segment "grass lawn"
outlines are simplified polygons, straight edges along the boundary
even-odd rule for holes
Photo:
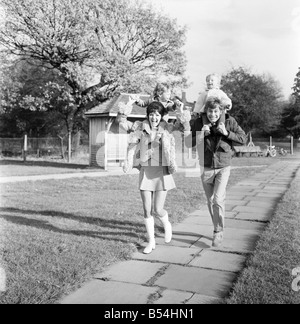
[[[291,187],[278,206],[277,210],[271,223],[259,242],[253,257],[249,259],[245,268],[235,286],[230,298],[226,302],[229,304],[300,304],[300,291],[297,292],[292,289],[292,281],[297,280],[296,276],[292,276],[293,269],[300,268],[300,219],[299,215],[300,203],[300,172],[299,172]]]
[[[7,291],[0,294],[0,304],[39,304],[55,303],[63,296],[78,288],[94,275],[113,263],[121,260],[130,259],[132,254],[146,238],[142,212],[142,205],[138,189],[138,175],[132,176],[59,180],[5,184],[1,185],[0,230],[0,243],[3,266],[6,270],[7,282]],[[180,222],[191,212],[205,204],[205,200],[199,178],[187,178],[178,173],[175,177],[177,190],[170,191],[165,208],[169,211],[173,224]],[[229,185],[230,186],[253,175],[262,168],[245,168],[233,169]],[[234,159],[233,166],[262,165],[269,165],[276,162],[276,159]]]

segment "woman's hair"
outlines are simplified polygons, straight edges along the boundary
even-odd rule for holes
[[[222,100],[217,97],[209,97],[205,105],[204,112],[207,113],[208,109],[214,109],[218,108],[222,111],[224,110],[224,106],[222,102]]]
[[[158,83],[155,88],[153,94],[155,100],[160,98],[162,94],[169,90],[171,90],[171,89],[170,85],[169,85],[165,83]]]
[[[150,114],[154,112],[158,112],[162,117],[166,114],[166,110],[162,103],[158,102],[152,102],[147,108],[147,118],[149,118]]]

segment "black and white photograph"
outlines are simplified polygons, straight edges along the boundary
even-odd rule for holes
[[[97,317],[100,321],[113,320],[145,321],[153,319],[201,321],[203,305],[233,305],[300,304],[300,0],[0,0],[0,304],[98,305]]]

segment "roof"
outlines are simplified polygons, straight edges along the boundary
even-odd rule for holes
[[[123,93],[105,102],[100,104],[86,112],[85,115],[90,118],[94,117],[109,116],[113,117],[117,116],[119,109],[119,104],[122,103],[128,103],[130,95],[132,94],[127,94]],[[146,116],[146,109],[135,104],[134,103],[131,115],[128,117],[136,117],[141,118]],[[144,101],[146,101],[151,97],[148,95],[139,95],[140,99]],[[175,113],[170,112],[170,116],[171,118],[175,118]]]

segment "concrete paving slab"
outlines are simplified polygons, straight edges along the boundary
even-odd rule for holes
[[[194,219],[194,217],[185,219],[184,222],[184,223],[188,224],[203,225],[212,226],[212,223],[211,216],[203,217],[197,217],[197,215]],[[238,213],[239,212],[231,212],[227,210],[226,211],[226,223],[229,221],[234,221],[234,219]]]
[[[250,241],[259,239],[260,234],[259,232],[255,230],[245,229],[238,229],[230,228],[226,227],[224,234],[224,238],[227,240],[235,240]]]
[[[181,234],[183,235],[173,233],[173,237],[171,243],[170,243],[166,246],[173,246],[189,248],[190,247],[196,242],[200,239],[200,236],[193,236],[188,234]],[[164,238],[164,234],[156,238],[156,243],[159,245],[166,245]]]
[[[186,303],[187,305],[191,304],[192,305],[204,305],[211,304],[209,305],[218,304],[222,304],[222,299],[211,297],[197,294],[193,294],[195,295]]]
[[[230,192],[234,194],[240,193],[241,194],[248,193],[246,194],[253,193],[255,190],[255,188],[248,188],[236,187],[237,186],[230,188]]]
[[[165,290],[161,293],[161,297],[152,304],[171,305],[173,305],[184,304],[192,298],[194,294],[192,293],[179,291],[171,290]]]
[[[266,201],[275,205],[277,205],[277,204],[281,197],[269,198],[266,199],[266,197],[250,196],[245,196],[244,200],[250,202],[266,202]]]
[[[168,246],[157,246],[156,250],[151,253],[150,255],[146,255],[140,252],[138,252],[133,255],[133,259],[140,260],[153,261],[165,263],[169,263],[180,264],[184,265],[187,264],[200,252],[199,249],[191,248],[183,248],[174,246],[171,248]]]
[[[279,193],[287,191],[289,187],[288,185],[284,185],[284,186],[276,184],[277,185],[268,185],[264,187],[264,189],[265,191],[274,193],[279,192]]]
[[[234,193],[234,194],[230,192],[228,192],[227,195],[227,200],[235,200],[240,201],[245,200],[243,199],[247,196],[243,193],[242,193],[239,195],[238,193]]]
[[[177,290],[189,292],[193,292],[201,295],[205,295],[218,298],[224,298],[228,293],[230,289],[235,278],[235,274],[229,272],[225,272],[214,270],[208,270],[199,268],[171,265],[167,270],[165,274],[158,279],[154,284],[163,287],[164,287],[170,290]]]
[[[189,264],[191,266],[211,269],[232,272],[238,272],[242,270],[247,257],[240,255],[235,254],[205,250]]]
[[[235,186],[248,186],[255,185],[263,183],[263,181],[262,180],[258,178],[259,179],[255,179],[251,177],[249,178],[247,178],[237,183]]]
[[[202,250],[207,249],[211,249],[212,243],[212,237],[210,240],[210,237],[203,237],[201,238],[192,245],[191,248],[196,248]]]
[[[293,171],[289,171],[289,176],[286,176],[283,174],[280,175],[274,179],[273,178],[270,182],[269,180],[269,184],[274,185],[276,185],[289,186],[291,182],[294,179],[297,172],[297,170],[291,170]]]
[[[223,244],[220,248],[214,248],[214,250],[215,250],[234,253],[248,254],[253,252],[255,250],[256,242],[257,241],[250,241],[232,240],[234,239],[229,240],[225,238]]]
[[[234,205],[226,204],[226,212],[231,212],[235,209],[236,205]],[[236,216],[231,217],[233,218]],[[228,219],[228,216],[227,217]]]
[[[235,188],[241,188],[243,190],[247,189],[252,190],[259,189],[257,188],[262,189],[265,185],[266,184],[260,181],[249,181],[247,182],[241,182],[236,185],[235,184]]]
[[[227,211],[226,209],[226,219],[234,219],[236,216],[238,212],[232,211]]]
[[[208,217],[210,217],[210,214],[207,208],[202,208],[204,209],[198,210],[190,214],[190,216]]]
[[[132,260],[133,261],[125,261],[117,264],[111,267],[105,271],[94,276],[95,279],[101,279],[105,278],[106,280],[123,282],[139,284],[145,284],[159,272],[165,265],[160,263],[153,263],[140,261],[136,261]]]
[[[213,233],[214,229],[212,223],[209,225],[192,225],[192,228],[190,224],[181,223],[175,227],[174,228],[174,233],[177,234],[183,234],[181,233],[189,234],[193,236],[197,236],[202,237],[200,236],[205,236],[209,235],[209,236]]]
[[[240,229],[253,230],[259,232],[261,232],[265,230],[266,226],[266,224],[252,221],[248,221],[233,219],[227,219],[226,222],[226,229],[232,228],[235,229]]]
[[[268,222],[272,216],[272,215],[263,214],[247,213],[238,213],[235,219],[238,220],[251,221],[264,222]]]
[[[211,225],[212,221],[211,216],[208,216],[208,215],[204,217],[198,216],[189,217],[184,220],[184,223],[188,224],[205,225]]]
[[[227,199],[226,201],[226,205],[239,206],[243,206],[247,205],[248,201],[240,200]]]
[[[271,210],[268,208],[259,207],[247,206],[238,206],[234,208],[234,211],[236,211],[240,213],[251,213],[256,214],[269,216],[273,214],[273,210]],[[272,206],[275,207],[277,206]]]
[[[256,243],[257,242],[251,241],[231,240],[226,239],[226,236],[221,247],[219,248],[212,248],[212,238],[202,238],[192,246],[195,248],[199,247],[203,247],[205,245],[208,247],[205,249],[208,249],[216,251],[221,251],[234,253],[247,254],[252,253],[255,247]]]
[[[240,194],[237,193],[239,192],[229,192],[227,195],[227,199],[234,199],[231,197],[244,197],[245,199],[246,195],[248,197],[252,197],[250,196],[254,197],[256,196],[258,192],[256,191],[249,192],[245,192],[240,190]],[[235,198],[238,199],[240,198]]]
[[[281,193],[276,193],[266,192],[262,192],[260,193],[259,193],[255,196],[259,197],[270,198],[275,198],[273,199],[277,198],[277,199],[281,198],[284,194],[283,192]]]
[[[274,202],[270,202],[265,200],[265,199],[262,201],[251,201],[247,202],[247,206],[256,207],[264,209],[268,209],[273,210],[276,208],[277,204]]]
[[[76,292],[62,300],[59,304],[95,304],[93,305],[102,304],[147,304],[149,296],[157,292],[158,288],[154,287],[147,287],[140,285],[131,284],[118,282],[106,282],[98,280],[93,280],[84,286]]]

